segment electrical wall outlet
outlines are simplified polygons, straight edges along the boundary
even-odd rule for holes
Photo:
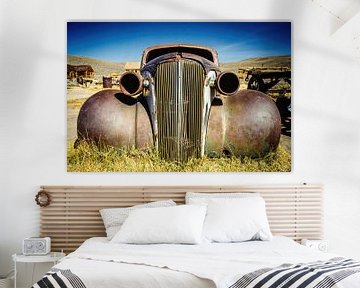
[[[315,240],[303,239],[301,242],[301,244],[312,249],[317,250],[323,252],[327,252],[328,250],[328,242],[324,240]]]

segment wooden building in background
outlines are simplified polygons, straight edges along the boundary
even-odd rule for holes
[[[72,65],[68,64],[67,67],[67,77],[68,79],[72,79],[80,77],[85,78],[94,78],[95,73],[91,65]]]
[[[128,72],[139,72],[140,70],[140,62],[126,62],[125,67],[125,71]]]

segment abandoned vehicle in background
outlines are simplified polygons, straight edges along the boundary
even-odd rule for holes
[[[280,71],[269,71],[265,70],[265,71],[257,69],[249,70],[245,79],[245,81],[248,81],[248,89],[257,90],[265,93],[276,85],[282,80],[287,83],[291,85],[291,71],[285,68],[280,68]]]
[[[78,138],[75,143],[75,147],[82,141],[92,141],[100,145],[104,144],[116,147],[155,148],[163,160],[186,161],[193,157],[198,158],[203,156],[218,157],[225,155],[261,157],[276,149],[279,143],[281,130],[280,114],[273,100],[260,91],[250,90],[239,90],[239,79],[235,73],[220,71],[217,52],[211,48],[190,44],[156,45],[144,50],[141,61],[140,72],[128,71],[120,76],[120,90],[103,90],[90,97],[80,109],[77,125]]]

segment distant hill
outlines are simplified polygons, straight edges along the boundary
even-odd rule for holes
[[[237,72],[238,68],[251,68],[255,67],[259,68],[274,67],[287,67],[291,68],[291,56],[274,56],[272,57],[261,57],[251,58],[244,60],[236,62],[221,63],[220,65],[222,69]],[[75,65],[91,65],[95,72],[95,77],[100,80],[105,74],[105,76],[109,75],[114,72],[119,73],[123,73],[126,62],[112,62],[101,60],[85,57],[72,55],[68,55],[67,60],[68,64]]]
[[[228,70],[233,70],[237,72],[238,67],[239,68],[258,68],[279,67],[284,67],[291,68],[291,56],[287,55],[285,56],[281,56],[261,57],[257,57],[235,62],[222,63],[220,64],[221,68]]]

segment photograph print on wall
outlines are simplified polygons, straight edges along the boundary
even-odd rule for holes
[[[67,22],[67,172],[291,172],[291,22]]]

